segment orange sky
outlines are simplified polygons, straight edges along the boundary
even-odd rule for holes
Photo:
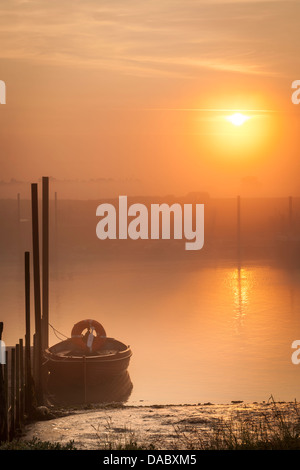
[[[291,82],[300,78],[298,39],[300,4],[295,1],[255,1],[155,0],[148,2],[133,0],[9,0],[2,0],[0,8],[1,71],[0,78],[7,83],[7,105],[0,105],[1,153],[0,197],[14,197],[20,185],[8,182],[12,179],[28,183],[46,174],[66,183],[58,183],[61,197],[100,197],[123,194],[183,194],[193,191],[207,191],[212,196],[230,196],[238,193],[249,196],[300,195],[298,180],[300,165],[299,153],[300,107],[291,103]],[[224,119],[236,109],[246,110],[251,119],[237,129]]]

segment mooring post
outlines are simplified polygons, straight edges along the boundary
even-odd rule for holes
[[[31,398],[31,349],[30,350],[31,344],[30,338],[31,333],[30,328],[30,252],[25,252],[25,308],[25,326],[26,330],[25,337],[25,409],[27,413],[30,413],[32,407]]]
[[[11,348],[11,364],[10,391],[10,438],[12,439],[14,435],[15,429],[15,376],[15,348]]]
[[[7,399],[6,394],[5,373],[5,369],[4,371],[5,366],[2,362],[2,360],[5,356],[5,351],[2,351],[2,343],[0,343],[0,349],[1,347],[0,356],[1,360],[0,361],[0,442],[5,441],[7,437]],[[4,322],[0,322],[0,341],[2,341],[3,323]]]
[[[15,348],[16,360],[15,372],[16,376],[16,388],[15,392],[16,402],[16,428],[20,430],[20,348],[19,344],[16,344]]]
[[[19,341],[20,362],[20,417],[21,425],[24,420],[24,370],[24,351],[23,340],[22,337]]]
[[[8,369],[8,352],[6,349],[5,356],[6,358],[4,368],[4,378],[5,396],[5,400],[6,408],[5,412],[6,428],[6,439],[8,442],[9,438],[9,388]]]
[[[36,341],[36,335],[34,332],[33,337],[33,350],[32,359],[32,363],[33,379],[34,377],[34,380],[37,375],[37,371],[36,356],[37,356],[36,353],[37,346]]]
[[[33,255],[33,266],[34,288],[35,318],[36,341],[35,356],[37,374],[35,378],[37,399],[38,403],[42,404],[43,400],[42,381],[42,376],[41,372],[42,368],[42,342],[41,319],[41,302],[40,279],[39,243],[39,234],[38,211],[38,192],[37,183],[31,184],[32,208],[32,233]]]
[[[44,349],[48,348],[49,344],[49,333],[48,329],[49,317],[49,177],[43,177],[42,180],[42,313],[43,341],[42,345]]]

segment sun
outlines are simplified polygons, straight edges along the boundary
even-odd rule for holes
[[[250,119],[250,117],[240,113],[236,113],[232,115],[226,117],[226,120],[230,122],[234,125],[236,126],[240,126],[244,124],[246,121]]]

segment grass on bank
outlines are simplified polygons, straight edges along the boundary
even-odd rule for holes
[[[270,401],[271,411],[263,413],[258,417],[250,413],[247,414],[243,413],[234,418],[232,417],[228,420],[221,419],[217,421],[211,433],[205,437],[196,427],[188,433],[183,429],[176,428],[177,442],[181,442],[184,449],[193,450],[300,450],[300,411],[299,406],[296,402],[290,404],[284,409],[280,409],[272,397]]]
[[[169,449],[184,450],[300,450],[300,409],[297,403],[291,403],[284,407],[279,407],[271,396],[270,407],[258,416],[252,412],[246,413],[240,413],[236,416],[231,416],[230,420],[218,419],[212,428],[205,433],[195,426],[191,427],[177,426],[172,443],[164,444],[163,439],[159,435],[156,442],[150,442],[127,427],[120,428],[117,433],[113,431],[109,418],[104,429],[94,428],[98,441],[98,448],[104,450],[165,450]],[[0,445],[0,450],[76,450],[76,444],[72,441],[65,444],[53,443],[36,439],[29,441],[20,439]]]
[[[66,444],[63,445],[57,442],[53,443],[49,441],[42,441],[37,438],[34,438],[31,440],[15,439],[10,442],[5,443],[0,446],[0,450],[76,450],[76,447],[74,445],[74,441],[70,441]]]

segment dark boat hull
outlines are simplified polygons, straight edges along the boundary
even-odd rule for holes
[[[126,371],[128,367],[132,353],[130,347],[112,338],[108,338],[104,347],[105,349],[91,353],[77,350],[69,339],[51,347],[44,352],[44,357],[46,360],[46,366],[50,374],[52,381],[56,380],[61,382],[72,384],[80,383],[84,381],[89,386],[95,385],[111,377],[116,376]]]

